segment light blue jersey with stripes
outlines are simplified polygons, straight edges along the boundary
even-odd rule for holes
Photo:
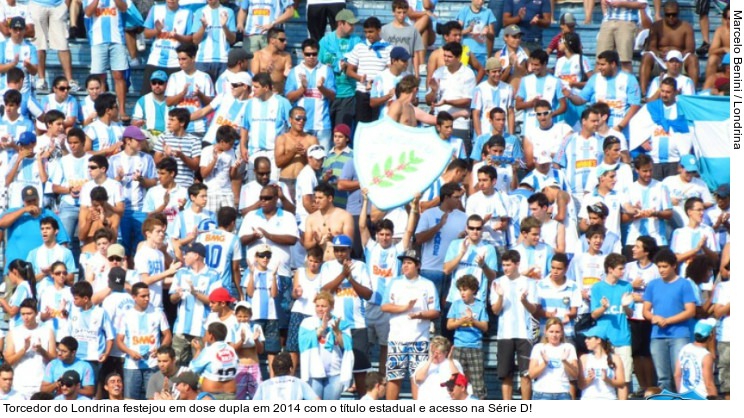
[[[150,155],[143,152],[139,152],[131,157],[124,152],[120,152],[109,158],[109,169],[107,173],[109,177],[116,177],[119,173],[123,173],[121,182],[122,188],[122,197],[125,203],[125,208],[129,210],[140,211],[142,210],[146,188],[138,181],[133,180],[138,174],[147,179],[151,179],[156,178],[156,172],[154,160]]]
[[[119,10],[114,0],[98,0],[97,6],[90,17],[85,17],[85,25],[87,29],[88,38],[91,45],[112,44],[125,44],[124,29],[123,12]],[[94,0],[83,0],[83,7],[86,8],[90,6]]]
[[[637,181],[631,184],[628,190],[628,200],[631,205],[644,209],[650,209],[656,211],[664,211],[672,208],[669,192],[663,184],[653,178],[648,185],[644,186]],[[667,245],[667,230],[666,221],[659,218],[640,218],[632,221],[627,232],[625,245],[634,245],[638,237],[644,235],[650,236],[656,240],[659,245]]]
[[[569,137],[569,138],[561,149],[554,157],[554,162],[564,169],[566,174],[566,179],[571,189],[571,193],[575,195],[584,193],[589,176],[596,171],[593,169],[598,166],[603,159],[602,146],[602,141],[598,136],[592,135],[588,138],[581,136],[581,133],[576,133]]]
[[[27,40],[24,39],[20,44],[17,44],[10,38],[0,43],[0,64],[7,64],[13,61],[17,55],[18,61],[15,67],[21,69],[25,75],[23,83],[21,87],[21,93],[31,92],[31,76],[24,65],[24,61],[28,61],[33,65],[38,65],[38,57],[36,47]],[[7,87],[5,72],[0,75],[0,90],[5,90]]]
[[[160,132],[166,132],[167,106],[165,101],[161,102],[155,99],[153,93],[148,93],[148,94],[139,98],[136,103],[133,114],[133,119],[145,121],[145,126],[147,130],[156,130]]]
[[[277,319],[276,304],[270,293],[270,289],[275,276],[269,271],[253,271],[254,291],[253,296],[249,296],[246,291],[246,299],[251,303],[253,314],[251,320],[273,320]],[[249,282],[251,275],[251,270],[246,270],[241,283],[242,288],[246,288]]]
[[[200,234],[197,238],[197,242],[204,244],[206,248],[206,255],[205,262],[210,268],[215,270],[220,275],[222,287],[226,288],[233,297],[237,298],[238,293],[233,280],[232,269],[232,263],[242,259],[242,255],[239,240],[237,235],[221,229],[217,229],[206,233]]]
[[[74,117],[77,122],[83,121],[81,108],[79,103],[73,96],[69,96],[61,102],[57,101],[54,94],[50,94],[42,97],[40,100],[40,105],[44,113],[46,113],[50,110],[57,110],[62,112],[65,116],[65,118]]]
[[[204,295],[208,295],[213,291],[221,286],[221,280],[219,275],[216,271],[205,266],[205,268],[198,272],[188,268],[182,268],[177,271],[168,294],[174,294],[183,291],[179,304],[173,331],[174,334],[182,334],[200,337],[203,336],[203,325],[210,311],[209,307],[197,299],[194,293]],[[193,292],[190,290],[193,285]]]
[[[306,110],[307,121],[305,125],[305,130],[316,130],[331,129],[330,108],[330,100],[324,97],[318,87],[318,82],[322,80],[322,86],[327,89],[335,92],[335,80],[333,72],[328,65],[318,64],[313,68],[309,68],[302,63],[292,68],[287,78],[285,86],[285,92],[291,92],[299,89],[302,84],[301,77],[304,76],[307,81],[307,85],[303,95],[293,105],[302,107]]]
[[[624,71],[618,71],[616,75],[610,78],[604,77],[600,72],[593,74],[579,94],[583,99],[590,103],[599,102],[607,103],[610,108],[610,116],[607,122],[608,126],[617,126],[632,105],[640,106],[641,102],[640,90],[638,82],[634,76]]]
[[[67,335],[74,337],[78,342],[78,349],[76,354],[76,358],[87,361],[98,361],[100,357],[105,351],[106,341],[113,340],[115,336],[110,318],[104,309],[98,306],[94,306],[87,310],[73,306],[70,312],[68,322],[68,331]]]
[[[177,214],[173,222],[169,224],[167,233],[169,237],[174,238],[182,239],[190,232],[198,228],[201,223],[206,220],[210,220],[216,223],[215,215],[212,212],[204,210],[198,213],[191,210],[183,210]]]
[[[259,26],[267,25],[276,21],[288,7],[293,6],[292,0],[242,0],[240,7],[247,12],[247,16],[245,24],[245,35],[255,35],[262,34],[262,30]]]
[[[545,277],[537,283],[537,299],[545,313],[552,312],[552,316],[562,319],[570,312],[571,308],[579,308],[582,302],[581,293],[576,283],[566,279],[564,284],[559,286],[555,285],[549,277]],[[574,335],[574,319],[564,324],[564,334],[570,337]],[[547,318],[540,318],[541,330],[543,334]]]
[[[368,303],[382,305],[384,296],[387,292],[392,280],[400,275],[400,262],[397,257],[401,255],[405,252],[403,245],[401,242],[386,249],[375,241],[370,239],[364,249],[367,270],[371,281],[371,289],[373,293]]]
[[[335,300],[333,315],[351,323],[353,329],[362,329],[366,328],[365,310],[365,302],[356,292],[349,281],[344,279],[333,292]],[[321,267],[320,273],[321,285],[324,286],[334,280],[342,271],[343,265],[336,260],[325,262]],[[354,280],[364,287],[371,289],[371,283],[365,263],[356,260],[352,260],[351,274]]]
[[[531,246],[521,243],[513,247],[512,249],[520,253],[520,273],[524,274],[534,268],[540,273],[541,277],[548,277],[550,270],[550,265],[554,252],[553,248],[540,241],[536,246]]]
[[[32,122],[21,114],[15,121],[9,120],[6,113],[0,120],[0,137],[8,135],[13,143],[17,142],[20,135],[24,132],[34,132],[35,130]]]
[[[222,16],[225,15],[227,28],[231,32],[236,32],[236,19],[233,10],[220,5],[216,8],[206,6],[195,13],[194,18],[195,31],[200,27],[204,25],[203,18],[206,22],[204,37],[200,43],[196,58],[196,62],[203,63],[227,63],[227,58],[230,45],[226,37],[222,24]]]
[[[562,90],[562,84],[560,79],[550,74],[548,74],[543,77],[537,77],[534,73],[522,78],[516,96],[528,102],[536,98],[548,101],[551,105],[551,109],[557,109],[560,100],[564,98]],[[522,130],[525,131],[530,128],[539,126],[539,125],[534,107],[523,110],[524,117]]]
[[[470,243],[452,275],[452,279],[450,287],[447,294],[446,301],[451,303],[460,299],[459,291],[456,284],[457,279],[465,275],[473,275],[478,281],[479,287],[475,297],[480,300],[486,300],[486,294],[488,286],[488,279],[485,274],[483,268],[475,261],[479,257],[483,257],[483,263],[494,271],[499,271],[499,260],[493,245],[484,241],[476,243]],[[445,263],[450,261],[456,258],[463,244],[463,239],[458,239],[451,242],[447,250],[445,258]]]
[[[170,35],[174,32],[181,35],[193,34],[193,16],[191,11],[185,8],[179,8],[174,11],[169,9],[165,4],[155,5],[151,8],[145,21],[145,29],[155,29],[155,22],[161,22],[163,26],[161,32],[152,44],[151,51],[146,64],[158,67],[179,68],[176,48],[181,44]]]
[[[160,347],[161,339],[161,334],[169,329],[169,325],[165,316],[162,310],[149,304],[145,311],[140,311],[133,309],[126,311],[116,327],[118,335],[124,335],[124,345],[130,349],[140,354],[142,359],[136,361],[129,355],[124,355],[124,369],[152,369],[157,367],[158,362],[156,357],[151,357],[149,353]]]
[[[214,98],[210,104],[215,113],[211,120],[209,127],[202,141],[215,145],[217,130],[222,126],[232,126],[238,133],[243,123],[243,119],[245,115],[245,110],[248,100],[237,100],[232,96],[232,92],[229,91]]]
[[[476,86],[471,104],[471,109],[480,111],[481,132],[485,133],[491,131],[491,121],[489,115],[491,110],[496,107],[500,108],[506,112],[510,108],[514,108],[514,95],[512,86],[504,82],[500,82],[495,86],[491,85],[488,81],[484,81]],[[481,148],[477,148],[478,156],[480,157]]]
[[[96,120],[85,128],[85,133],[92,141],[92,151],[98,151],[109,147],[118,141],[121,141],[124,128],[117,123],[106,124],[100,120]]]
[[[276,138],[285,132],[289,126],[289,113],[291,109],[291,105],[287,99],[277,94],[273,94],[268,100],[264,101],[257,98],[253,98],[248,101],[245,110],[245,114],[242,127],[249,132],[248,145],[248,151],[250,155],[259,151],[274,151]]]

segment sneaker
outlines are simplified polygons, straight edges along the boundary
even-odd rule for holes
[[[710,44],[706,42],[703,42],[701,46],[695,50],[696,53],[699,57],[703,57],[707,56],[710,46]]]
[[[43,78],[37,78],[35,85],[35,89],[38,90],[48,90],[48,85],[45,79]]]
[[[74,80],[69,80],[70,92],[72,93],[76,92],[80,90],[80,87],[78,83]]]
[[[138,33],[136,37],[136,44],[137,50],[141,52],[145,51],[146,47],[145,36],[144,38],[144,33]]]

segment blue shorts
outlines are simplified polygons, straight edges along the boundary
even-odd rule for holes
[[[298,338],[300,325],[303,320],[310,316],[299,312],[291,312],[290,317],[287,337],[286,348],[287,352],[299,352],[299,345]]]
[[[121,44],[106,43],[91,46],[91,74],[104,74],[108,71],[125,71],[129,69],[128,57],[128,53],[125,45]]]
[[[399,380],[404,378],[407,369],[410,377],[414,376],[416,368],[423,362],[429,359],[429,341],[405,342],[398,342],[388,341],[388,352],[386,366],[388,380]]]
[[[146,388],[151,376],[156,373],[157,369],[153,368],[153,369],[123,369],[124,397],[127,399],[142,400],[146,400]]]

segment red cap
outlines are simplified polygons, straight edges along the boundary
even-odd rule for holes
[[[441,387],[445,387],[449,385],[456,385],[464,387],[468,387],[468,380],[466,376],[460,373],[456,374],[453,374],[451,378],[447,381],[443,383],[440,384]]]
[[[349,126],[345,124],[342,123],[337,125],[336,126],[333,131],[334,133],[339,132],[343,134],[348,138],[352,137],[351,136],[351,130]]]
[[[229,293],[225,288],[220,287],[214,290],[209,296],[209,302],[224,302],[231,303],[236,301]]]

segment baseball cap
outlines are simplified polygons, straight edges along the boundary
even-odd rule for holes
[[[107,259],[108,257],[117,256],[123,258],[125,257],[125,248],[120,244],[116,243],[111,245],[107,248]]]
[[[180,374],[171,380],[175,384],[184,383],[191,387],[191,388],[195,390],[198,388],[198,384],[199,378],[194,372],[190,371],[185,371]]]
[[[39,195],[37,189],[33,186],[27,186],[22,189],[22,198],[23,202],[27,202],[31,200],[38,199],[39,199]]]
[[[591,205],[587,205],[587,212],[599,215],[605,218],[609,215],[609,208],[602,202],[597,202]]]
[[[333,247],[351,247],[352,245],[352,239],[349,237],[345,235],[338,235],[333,238],[332,243]]]
[[[23,146],[32,144],[37,142],[37,138],[35,134],[33,132],[29,131],[25,131],[21,133],[17,142],[18,145],[23,145]]]
[[[615,171],[619,168],[617,164],[611,165],[602,164],[597,167],[596,172],[597,178],[601,177],[605,174],[609,172]]]
[[[446,387],[450,388],[450,389],[456,385],[458,386],[467,387],[468,385],[468,380],[465,375],[461,373],[456,373],[458,374],[453,374],[451,378],[445,382],[440,384],[441,387]]]
[[[550,187],[553,187],[560,188],[560,186],[557,181],[553,178],[551,177],[545,181],[543,185],[543,189]]]
[[[351,10],[347,9],[343,9],[337,13],[335,17],[336,22],[343,21],[347,22],[351,24],[355,24],[359,22],[359,19],[355,17],[354,13]]]
[[[163,71],[162,70],[158,70],[151,74],[150,81],[157,80],[167,82],[168,78],[167,74]]]
[[[316,145],[311,146],[307,151],[307,156],[316,159],[322,159],[326,157],[326,153],[322,146],[316,144]]]
[[[239,63],[239,61],[249,60],[253,58],[254,54],[243,49],[239,47],[235,48],[232,48],[228,53],[227,67],[233,67]]]
[[[120,292],[124,290],[125,286],[126,278],[126,270],[120,267],[114,267],[109,271],[108,278],[108,285],[111,290],[116,292]]]
[[[60,383],[67,386],[73,386],[81,382],[80,376],[78,372],[74,370],[67,370],[62,375],[59,380]]]
[[[717,196],[722,198],[726,198],[730,196],[730,184],[728,183],[724,183],[726,184],[719,185],[715,192]]]
[[[703,337],[709,337],[716,324],[716,320],[712,318],[708,318],[699,321],[695,324],[694,333]]]
[[[134,125],[130,125],[123,131],[122,138],[130,138],[134,139],[138,141],[144,141],[146,138],[144,134],[140,128]]]
[[[217,288],[209,294],[209,302],[224,302],[231,303],[235,301],[235,300],[230,294],[227,289],[222,287]]]
[[[352,137],[351,136],[351,130],[349,126],[346,124],[342,123],[337,125],[336,126],[333,131],[334,133],[338,132],[343,134],[348,138]]]
[[[510,36],[520,34],[522,34],[520,27],[514,24],[507,26],[504,30],[505,35]]]
[[[391,50],[390,55],[391,60],[396,59],[394,60],[399,60],[408,61],[411,57],[410,53],[404,48],[400,46],[396,46]]]
[[[686,171],[691,172],[698,172],[699,168],[695,156],[690,154],[680,157],[680,164]]]
[[[420,263],[420,258],[418,254],[415,249],[407,249],[402,255],[398,256],[398,259],[402,261],[405,259],[409,259],[415,262],[416,263]]]
[[[714,83],[715,88],[719,90],[723,89],[726,85],[730,85],[730,78],[726,77],[720,77],[716,79]]]
[[[502,69],[502,64],[500,59],[495,57],[492,57],[487,60],[485,68],[486,71],[498,70]]]
[[[666,55],[665,58],[666,61],[671,61],[669,60],[675,59],[681,62],[683,61],[683,56],[681,52],[677,50],[669,50]]]
[[[182,250],[183,253],[194,252],[203,257],[206,257],[206,249],[204,245],[200,243],[192,243],[192,244],[185,246]]]
[[[241,71],[236,73],[228,72],[228,77],[227,75],[228,81],[232,84],[244,84],[248,86],[252,86],[252,77],[246,71]]]
[[[267,244],[262,244],[257,246],[255,252],[256,254],[261,253],[265,253],[267,252],[272,253],[272,247]]]
[[[548,151],[542,151],[537,155],[536,160],[536,164],[541,165],[539,164],[544,164],[551,163],[552,159]]]
[[[23,17],[18,16],[14,17],[10,20],[10,22],[9,27],[12,29],[16,28],[21,29],[25,28],[26,24],[25,20]]]
[[[724,65],[730,65],[730,55],[731,54],[727,53],[723,56],[721,64]]]
[[[606,335],[604,331],[605,330],[598,326],[595,326],[583,332],[584,336],[587,338],[591,337],[595,337],[603,339],[606,339]]]
[[[235,305],[235,309],[233,310],[237,311],[237,309],[242,307],[243,308],[250,310],[252,310],[252,305],[247,301],[240,301]]]
[[[576,25],[577,23],[575,17],[572,13],[568,12],[567,12],[560,16],[560,24],[564,24],[572,27]]]

